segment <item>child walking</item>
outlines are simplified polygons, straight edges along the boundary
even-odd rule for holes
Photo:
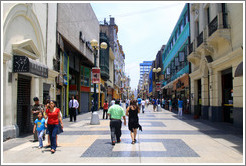
[[[34,134],[36,129],[37,131],[38,139],[39,143],[39,147],[38,147],[39,149],[43,147],[43,136],[45,129],[45,119],[43,117],[43,113],[41,112],[38,113],[38,118],[35,120],[34,125],[33,132]]]

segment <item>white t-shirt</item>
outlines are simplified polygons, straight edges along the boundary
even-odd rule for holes
[[[145,104],[145,101],[143,100],[142,99],[141,103],[144,107]]]
[[[115,100],[112,100],[111,102],[111,106],[115,104]]]

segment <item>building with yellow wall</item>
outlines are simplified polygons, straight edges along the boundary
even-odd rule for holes
[[[235,77],[235,71],[238,66],[243,60],[243,3],[193,3],[190,8],[190,40],[188,60],[191,62],[191,71],[190,75],[191,87],[191,112],[202,119],[208,119],[212,121],[227,122],[239,127],[243,127],[243,77]]]

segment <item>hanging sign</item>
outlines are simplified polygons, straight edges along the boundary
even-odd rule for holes
[[[100,82],[100,68],[94,67],[92,69],[92,83],[99,84]]]
[[[161,89],[161,84],[162,83],[158,82],[156,84],[156,91],[160,91]]]

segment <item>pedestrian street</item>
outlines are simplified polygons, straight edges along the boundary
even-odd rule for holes
[[[195,120],[189,115],[184,114],[182,119],[178,117],[176,112],[172,112],[162,109],[158,112],[153,112],[151,105],[146,109],[144,115],[141,111],[139,115],[139,121],[143,128],[142,132],[138,130],[137,141],[135,144],[131,144],[130,132],[127,126],[122,125],[122,130],[121,143],[116,143],[114,147],[111,143],[109,124],[109,119],[102,119],[102,110],[99,111],[100,125],[90,125],[91,112],[77,116],[77,122],[69,122],[69,118],[63,119],[64,127],[64,132],[58,135],[58,145],[56,153],[51,155],[50,148],[46,148],[38,149],[38,142],[31,142],[34,135],[13,139],[3,142],[3,164],[12,163],[63,163],[80,164],[93,163],[97,164],[118,163],[125,164],[129,163],[138,164],[146,163],[161,164],[174,163],[178,164],[191,163],[243,163],[243,138],[241,134],[231,129],[228,123],[214,123],[207,121],[199,120]],[[47,145],[47,135],[45,140],[43,145]],[[230,128],[230,130],[225,129]]]

